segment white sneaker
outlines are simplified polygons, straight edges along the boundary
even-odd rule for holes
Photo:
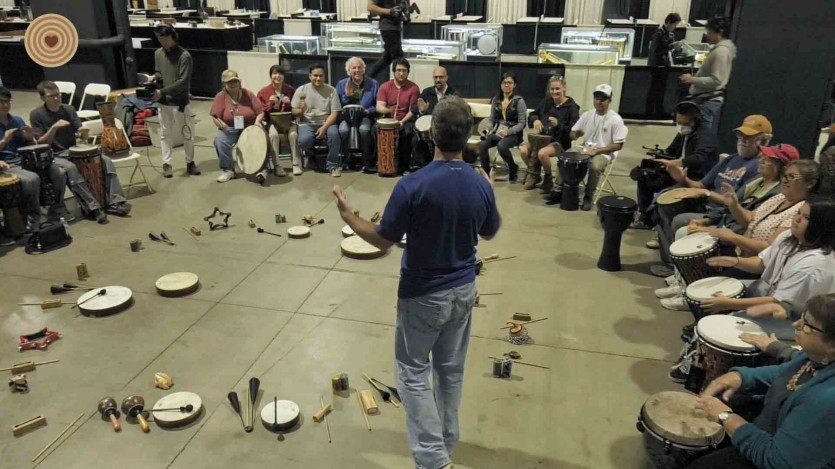
[[[219,183],[224,183],[234,178],[235,176],[234,172],[230,171],[222,171],[220,175],[218,176],[217,181]]]
[[[341,168],[337,168],[339,167],[335,168],[332,168],[330,171],[330,175],[335,178],[337,177],[341,177]]]
[[[657,298],[671,298],[683,295],[683,289],[678,285],[672,285],[667,287],[656,289],[654,292]]]
[[[660,301],[661,305],[666,309],[676,311],[689,311],[689,308],[683,296],[679,295],[671,298],[662,298]]]
[[[275,171],[276,176],[281,177],[285,177],[287,174],[283,167],[281,165],[277,165]]]
[[[669,276],[665,278],[665,282],[667,286],[679,285],[679,281],[676,275],[675,274]]]
[[[294,176],[302,175],[303,171],[301,167],[297,165],[293,165],[292,172]]]

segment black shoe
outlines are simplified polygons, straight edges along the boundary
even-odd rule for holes
[[[378,171],[376,165],[371,165],[373,166],[363,166],[361,171],[365,174],[376,174]]]
[[[674,369],[668,374],[668,378],[673,382],[679,384],[683,384],[687,381],[689,374],[683,371],[684,366],[679,366]],[[688,368],[689,371],[689,365]]]
[[[190,161],[187,165],[186,170],[187,174],[197,176],[197,175],[201,175],[201,171],[197,168],[195,163]]]
[[[265,176],[261,173],[258,173],[255,178],[256,183],[263,186],[265,184],[266,180]]]
[[[167,178],[171,178],[173,177],[173,173],[172,166],[168,164],[163,164],[163,176]]]
[[[509,174],[508,179],[509,183],[516,183],[518,179],[518,166],[515,167],[510,169],[509,170]]]
[[[16,240],[14,238],[2,236],[1,238],[0,236],[0,247],[6,247],[11,246],[16,244]]]
[[[109,206],[105,209],[106,213],[118,216],[123,217],[127,216],[130,212],[132,207],[128,202],[122,202],[124,203],[114,204]]]
[[[590,211],[592,207],[592,201],[591,197],[586,196],[583,200],[581,208],[581,210],[586,211]]]
[[[696,323],[685,325],[682,329],[681,339],[686,343],[692,342],[694,335],[694,331]]]
[[[546,205],[556,205],[561,203],[562,191],[553,191],[545,196],[545,201]]]
[[[107,219],[107,215],[104,211],[100,209],[95,209],[92,213],[93,218],[100,224],[108,224],[109,220]]]

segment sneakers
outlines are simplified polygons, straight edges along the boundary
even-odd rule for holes
[[[650,249],[659,249],[660,245],[658,235],[657,233],[654,233],[654,238],[646,242],[646,247]]]
[[[220,172],[222,173],[218,176],[217,181],[219,183],[224,183],[232,179],[234,179],[235,175],[234,172],[225,170]]]
[[[679,285],[680,284],[678,279],[676,275],[674,274],[669,276],[664,279],[667,286]]]
[[[275,169],[274,172],[275,176],[280,177],[286,177],[287,175],[286,171],[284,169],[281,165],[277,164]]]
[[[168,164],[163,164],[163,176],[167,178],[171,178],[173,177],[173,173],[172,166]]]
[[[187,165],[186,170],[187,174],[197,176],[197,175],[201,175],[201,171],[197,168],[195,163],[192,161],[193,162],[188,162]]]
[[[678,285],[673,285],[667,287],[656,289],[654,292],[657,298],[663,299],[672,298],[683,295],[683,289]]]
[[[689,376],[690,370],[694,362],[697,349],[694,341],[691,341],[684,344],[679,362],[676,364],[668,375],[670,380],[678,384],[684,384]]]
[[[0,237],[0,247],[5,247],[15,245],[16,243],[15,239],[10,237],[9,237],[4,236]]]
[[[554,186],[553,176],[550,174],[546,174],[540,186],[540,188],[543,194],[549,194],[553,190]]]
[[[92,212],[91,211],[91,216],[100,224],[108,224],[109,222],[107,218],[107,214],[102,210],[101,209],[97,209]]]
[[[302,174],[303,172],[301,166],[297,165],[293,165],[292,170],[292,172],[294,176],[298,176]]]
[[[636,219],[629,225],[629,229],[646,230],[650,230],[651,228],[642,221],[638,219]]]
[[[330,173],[331,177],[338,178],[336,177],[341,177],[341,168],[336,167],[330,169]],[[408,172],[404,172],[405,175]]]
[[[674,274],[674,269],[671,267],[664,264],[657,264],[650,266],[650,271],[652,275],[659,277],[667,277]]]
[[[523,187],[526,190],[531,190],[535,189],[536,185],[540,183],[541,179],[540,174],[536,173],[531,173],[527,173],[527,177]]]
[[[132,207],[129,203],[125,202],[122,203],[110,205],[105,209],[106,213],[118,216],[123,217],[127,216],[130,212]]]
[[[683,326],[682,330],[681,339],[686,343],[693,341],[695,333],[696,322]]]
[[[584,211],[590,211],[592,207],[592,201],[591,197],[587,196],[585,196],[582,203],[581,210]]]
[[[689,308],[683,296],[679,295],[669,298],[661,298],[660,302],[662,306],[666,309],[676,311],[689,311]]]

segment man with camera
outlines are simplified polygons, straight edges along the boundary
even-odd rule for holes
[[[194,122],[189,104],[190,92],[190,84],[193,67],[193,60],[190,54],[178,44],[178,35],[175,29],[168,25],[156,26],[154,33],[162,47],[155,51],[155,73],[151,80],[157,86],[151,99],[159,103],[160,128],[163,159],[163,176],[169,178],[173,176],[171,158],[173,136],[178,132],[182,133],[186,162],[186,172],[190,175],[200,175],[201,173],[194,163],[194,146],[193,142]]]
[[[373,78],[382,70],[386,69],[393,60],[404,55],[401,42],[401,35],[404,11],[403,5],[408,3],[401,0],[368,0],[367,8],[369,13],[380,16],[379,27],[382,39],[384,43],[384,52],[381,58],[377,62],[373,64],[369,70],[368,75]]]

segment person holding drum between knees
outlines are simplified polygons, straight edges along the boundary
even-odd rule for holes
[[[521,157],[527,168],[522,180],[525,190],[533,190],[540,181],[542,181],[541,190],[548,195],[554,187],[550,158],[558,156],[565,149],[571,147],[570,130],[579,119],[579,106],[567,93],[565,77],[554,75],[549,78],[547,86],[547,95],[530,115],[529,120],[532,124],[533,130],[538,134],[550,134],[553,143],[541,148],[537,154],[530,154],[530,146],[524,142],[519,148]],[[540,174],[540,169],[544,170],[544,181]]]
[[[472,321],[472,308],[475,302],[476,245],[478,238],[491,239],[498,231],[501,223],[490,180],[483,171],[472,169],[462,158],[462,152],[471,133],[472,117],[468,104],[458,97],[451,96],[442,100],[434,109],[431,132],[436,146],[434,160],[419,171],[398,181],[387,204],[380,224],[376,225],[355,215],[342,188],[333,187],[340,215],[357,235],[380,249],[387,249],[407,236],[408,240],[403,256],[397,308],[398,314],[395,335],[396,385],[406,412],[407,433],[416,467],[446,469],[452,466],[450,455],[459,439],[458,412],[461,400],[464,369]],[[430,375],[435,376],[430,387]]]
[[[260,125],[264,118],[264,112],[260,101],[254,93],[242,87],[241,81],[236,71],[229,69],[222,73],[221,80],[223,89],[215,97],[210,112],[214,124],[217,128],[214,138],[214,146],[218,156],[221,173],[216,182],[223,183],[235,178],[235,165],[233,150],[244,129],[251,125]]]
[[[363,156],[363,167],[374,165],[373,157],[375,153],[371,151],[372,137],[372,124],[377,113],[376,108],[376,100],[379,89],[379,85],[376,80],[365,74],[366,68],[365,62],[360,57],[351,57],[346,62],[346,72],[349,76],[337,82],[336,89],[343,111],[348,105],[359,106],[363,109],[356,108],[354,112],[362,113],[357,130],[359,139],[359,147]],[[345,163],[350,152],[351,134],[351,128],[356,123],[343,119],[338,126]]]
[[[401,175],[408,173],[410,168],[412,137],[415,131],[413,119],[414,115],[411,110],[412,106],[416,103],[420,93],[418,86],[408,79],[410,71],[410,63],[404,58],[397,58],[392,63],[392,70],[394,74],[394,78],[382,84],[378,92],[376,108],[379,115],[399,121],[400,129],[396,153],[397,173]]]
[[[488,121],[489,133],[479,146],[479,157],[482,169],[489,175],[491,171],[491,163],[489,155],[489,149],[496,146],[499,154],[506,164],[509,172],[508,180],[512,183],[516,183],[518,176],[518,166],[514,161],[510,149],[521,144],[525,124],[527,109],[524,97],[515,93],[517,78],[513,72],[506,72],[502,77],[500,84],[500,92],[491,99],[491,112]]]
[[[277,159],[280,152],[280,141],[282,136],[286,137],[290,148],[294,175],[301,171],[301,162],[297,145],[298,135],[298,129],[292,118],[291,111],[291,102],[295,89],[285,82],[284,72],[279,65],[274,65],[269,68],[270,82],[260,90],[257,95],[266,115],[264,120],[269,126],[268,134],[273,153],[275,157],[275,171],[277,176],[282,177],[286,176],[286,172]],[[276,113],[283,114],[283,116],[276,116],[276,119],[281,119],[285,128],[278,128],[276,124],[271,124],[270,115]],[[261,178],[265,178],[267,169],[260,172]]]
[[[76,164],[69,160],[70,148],[76,145],[77,137],[86,143],[88,130],[84,128],[76,112],[71,106],[62,104],[60,100],[61,94],[56,84],[50,81],[43,81],[36,86],[44,105],[33,110],[30,114],[30,121],[37,144],[50,144],[55,157],[54,162],[65,175],[67,184],[79,203],[83,213],[95,219],[101,224],[108,223],[107,214],[126,216],[130,213],[131,207],[126,198],[111,158],[104,155],[99,156],[103,170],[104,207],[94,196],[89,182],[82,174]],[[49,208],[49,220],[56,221],[63,217],[67,222],[73,219],[66,208],[61,196],[58,203]],[[61,191],[61,187],[56,185],[57,190]]]
[[[591,163],[585,188],[585,194],[581,208],[585,211],[591,210],[593,196],[597,188],[600,177],[604,172],[609,163],[615,158],[625,142],[628,134],[628,130],[620,115],[614,111],[609,109],[612,97],[612,87],[607,84],[600,84],[593,90],[594,109],[584,112],[571,130],[570,137],[571,141],[584,137],[584,147],[583,154],[589,155]],[[562,182],[558,175],[558,186]]]
[[[835,415],[835,295],[829,294],[813,297],[808,304],[808,311],[793,323],[793,336],[803,351],[787,363],[756,368],[738,367],[712,381],[701,394],[696,409],[723,426],[726,434],[731,437],[731,446],[708,453],[692,462],[686,469],[787,468],[821,468],[835,466],[835,426],[831,423]],[[751,422],[732,409],[740,400],[737,396],[763,396],[762,409]]]
[[[411,110],[414,115],[418,120],[423,117],[432,115],[434,107],[446,96],[458,95],[458,91],[448,84],[448,73],[445,68],[438,66],[433,71],[433,86],[423,89],[416,103],[412,105]],[[420,129],[416,128],[415,134],[412,138],[412,148],[413,154],[412,169],[415,170],[428,164],[434,156],[433,151],[430,147],[432,144],[428,130]]]
[[[341,176],[342,163],[340,158],[341,144],[338,131],[337,121],[342,108],[336,90],[325,82],[325,68],[322,64],[314,63],[309,68],[309,75],[310,83],[303,85],[297,89],[292,100],[292,114],[299,118],[299,148],[305,152],[311,152],[316,140],[327,140],[328,151],[326,168],[334,178]]]

